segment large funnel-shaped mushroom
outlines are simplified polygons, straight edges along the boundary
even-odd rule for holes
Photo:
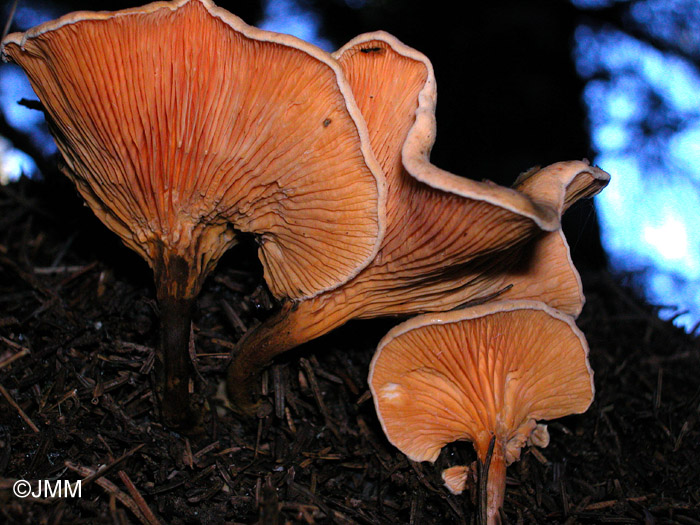
[[[235,242],[235,230],[255,233],[267,283],[276,297],[301,299],[332,289],[352,277],[376,255],[383,232],[384,180],[369,147],[366,128],[337,63],[326,53],[296,38],[258,30],[207,0],[178,0],[110,13],[77,12],[3,40],[2,56],[24,68],[46,111],[48,122],[67,166],[65,170],[95,213],[153,268],[162,315],[162,353],[167,379],[164,396],[171,420],[181,418],[188,388],[188,348],[191,304],[205,278],[225,250]]]
[[[335,290],[298,303],[285,305],[281,311],[245,336],[229,372],[229,395],[240,408],[247,407],[252,377],[277,354],[320,335],[352,319],[450,310],[470,302],[483,300],[502,292],[503,297],[540,299],[575,316],[580,312],[583,302],[579,277],[570,260],[568,247],[559,227],[561,213],[577,199],[595,194],[608,183],[608,174],[581,161],[559,163],[521,177],[514,189],[459,177],[429,164],[427,156],[435,136],[435,81],[431,64],[426,57],[383,32],[359,36],[335,54],[343,68],[368,127],[372,146],[387,179],[387,230],[378,255],[358,276]]]
[[[368,380],[380,421],[389,441],[414,461],[435,461],[444,445],[461,439],[473,442],[479,461],[485,464],[492,440],[493,444],[488,473],[487,502],[488,523],[498,523],[498,510],[503,502],[506,466],[520,457],[520,450],[537,426],[535,421],[584,412],[592,402],[594,391],[586,341],[570,317],[540,303],[532,301],[496,301],[454,312],[418,316],[396,327],[383,338],[372,361]]]

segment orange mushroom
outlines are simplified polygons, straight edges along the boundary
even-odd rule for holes
[[[187,425],[190,366],[188,352],[192,307],[203,281],[226,249],[236,242],[236,231],[255,233],[266,280],[276,298],[308,298],[335,287],[357,274],[376,255],[383,234],[384,179],[369,146],[366,127],[338,64],[328,54],[296,38],[256,29],[208,0],[174,0],[116,12],[77,12],[3,39],[2,57],[23,67],[45,109],[51,130],[66,163],[65,170],[95,214],[131,248],[140,254],[153,269],[161,313],[161,341],[158,354],[165,376],[162,392],[164,416],[170,424]]]
[[[454,441],[465,440],[473,442],[479,460],[488,470],[485,487],[487,520],[489,524],[497,523],[504,496],[506,466],[519,459],[521,449],[534,432],[535,441],[542,444],[549,439],[535,421],[585,412],[594,396],[593,374],[589,366],[587,342],[570,317],[536,301],[495,301],[491,303],[451,312],[418,316],[392,329],[382,340],[371,363],[368,381],[380,422],[390,442],[414,461],[436,461],[442,447]]]
[[[595,194],[609,182],[608,174],[581,161],[560,163],[522,175],[514,189],[463,178],[429,164],[428,155],[435,136],[435,81],[431,64],[426,57],[383,32],[360,35],[335,54],[351,86],[357,102],[368,125],[371,144],[387,179],[387,228],[378,255],[361,273],[340,287],[307,300],[287,303],[271,318],[245,335],[229,370],[228,395],[239,410],[250,413],[253,382],[259,371],[280,353],[323,334],[353,318],[366,318],[449,310],[501,294],[509,298],[539,298],[575,316],[580,312],[583,302],[579,278],[569,256],[569,249],[560,230],[560,215],[577,199]]]
[[[470,476],[473,474],[473,470],[470,466],[462,465],[457,465],[444,469],[440,474],[446,488],[454,495],[459,495],[464,491],[468,484]]]

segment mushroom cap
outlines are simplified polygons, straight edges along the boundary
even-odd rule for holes
[[[444,469],[440,474],[446,488],[454,495],[459,495],[466,489],[469,476],[473,474],[472,469],[466,465],[457,465]]]
[[[327,53],[296,38],[256,29],[208,0],[174,0],[116,12],[78,12],[7,37],[2,42],[3,59],[18,63],[25,71],[41,101],[69,174],[92,209],[127,245],[142,255],[155,270],[177,274],[183,262],[190,267],[184,294],[192,294],[226,248],[234,242],[233,229],[257,234],[266,281],[277,298],[305,298],[335,287],[357,274],[376,254],[384,229],[384,179],[369,146],[366,127],[337,63]]]
[[[436,137],[436,118],[437,86],[432,64],[426,56],[382,30],[357,36],[333,54],[342,65],[370,130],[377,129],[372,124],[371,112],[380,112],[379,120],[391,113],[391,124],[400,122],[407,114],[402,105],[400,111],[394,108],[395,100],[411,99],[413,106],[409,114],[408,136],[400,135],[399,142],[385,148],[388,152],[399,146],[403,165],[410,176],[435,189],[474,200],[485,202],[531,219],[542,230],[553,231],[559,228],[561,214],[570,204],[583,197],[597,194],[609,181],[609,175],[585,161],[577,161],[558,163],[540,171],[536,177],[531,177],[537,170],[520,178],[517,190],[486,182],[481,182],[450,173],[431,164],[428,158]],[[385,170],[390,188],[392,183],[392,176],[373,137],[374,149]],[[578,173],[586,171],[588,176],[582,177]],[[387,127],[385,120],[381,120],[383,129]]]
[[[550,441],[550,437],[547,426],[546,424],[537,424],[535,429],[533,430],[528,439],[528,445],[537,447],[541,448],[545,448],[549,445]]]
[[[428,158],[435,136],[435,114],[436,84],[431,63],[423,54],[406,46],[389,34],[380,31],[357,36],[334,54],[341,65],[368,126],[372,147],[387,179],[387,230],[377,257],[359,276],[342,288],[344,293],[371,296],[356,315],[364,317],[446,310],[498,292],[512,285],[503,297],[541,299],[573,315],[580,313],[583,302],[579,276],[573,266],[566,241],[559,231],[561,213],[579,198],[595,194],[607,184],[610,175],[584,161],[562,162],[522,175],[513,188],[472,180],[449,173],[430,164]],[[557,233],[551,236],[542,235],[541,231]]]
[[[491,303],[446,313],[419,316],[397,326],[382,339],[371,363],[368,380],[380,422],[390,442],[414,461],[435,461],[444,445],[457,440],[472,441],[482,463],[493,435],[504,452],[507,462],[513,461],[540,419],[546,420],[583,412],[589,407],[594,395],[593,375],[588,362],[588,348],[584,337],[571,318],[541,303],[530,301],[496,301]]]
[[[543,232],[529,244],[523,248],[523,252],[516,264],[510,267],[501,274],[492,276],[492,285],[499,290],[511,286],[501,298],[512,300],[522,299],[529,300],[536,299],[562,312],[576,317],[581,313],[585,300],[580,276],[572,261],[569,246],[562,229],[551,232]]]

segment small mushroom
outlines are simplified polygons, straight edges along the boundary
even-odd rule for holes
[[[384,179],[369,146],[366,127],[338,65],[328,54],[296,38],[256,29],[208,0],[175,0],[114,12],[78,12],[7,37],[2,41],[2,57],[23,67],[43,105],[52,132],[65,161],[65,170],[96,215],[153,268],[161,314],[161,340],[158,355],[164,383],[162,389],[164,419],[175,426],[187,426],[190,367],[188,352],[193,304],[205,278],[225,251],[236,242],[236,231],[255,233],[266,280],[276,298],[308,298],[339,285],[356,275],[376,254],[384,229]]]
[[[521,176],[514,189],[459,177],[431,165],[427,157],[435,136],[435,81],[431,64],[426,57],[383,32],[360,35],[335,54],[342,67],[368,126],[371,144],[387,179],[386,232],[377,257],[353,279],[336,289],[307,300],[287,303],[271,318],[245,335],[229,370],[228,387],[230,399],[244,412],[252,412],[250,394],[255,390],[252,385],[259,371],[280,353],[319,336],[351,319],[449,310],[496,296],[544,300],[574,316],[580,312],[583,302],[579,276],[571,262],[568,247],[560,229],[560,215],[577,199],[595,194],[608,183],[609,174],[582,161],[562,162]]]
[[[382,340],[371,363],[368,381],[382,427],[390,442],[414,461],[435,461],[444,445],[459,440],[472,441],[481,466],[489,465],[485,487],[487,520],[489,524],[497,523],[504,496],[506,466],[520,458],[520,450],[531,436],[542,443],[542,430],[537,430],[537,420],[547,420],[584,412],[590,405],[594,396],[593,374],[589,366],[587,342],[570,317],[536,301],[495,301],[490,303],[451,312],[418,316],[392,329]]]
[[[440,474],[446,488],[454,495],[460,495],[467,487],[470,477],[473,473],[472,468],[466,465],[457,465],[444,469]]]

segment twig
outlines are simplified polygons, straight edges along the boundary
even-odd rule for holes
[[[15,361],[29,354],[30,352],[28,348],[21,347],[23,348],[17,353],[12,355],[5,359],[0,362],[0,369],[4,368],[4,367],[8,366]],[[3,341],[8,342],[5,338],[0,337]]]
[[[477,521],[479,525],[486,525],[488,521],[487,517],[488,499],[488,493],[487,489],[488,485],[488,474],[495,444],[495,434],[491,439],[484,463],[479,460],[477,464],[478,472],[478,519]]]
[[[659,368],[657,375],[657,382],[654,395],[653,413],[656,418],[658,416],[658,412],[661,406],[662,393],[663,379],[663,368]]]
[[[190,469],[194,469],[194,459],[189,439],[185,437],[185,448],[183,452],[183,456],[182,459],[185,465],[187,465]]]
[[[34,432],[39,433],[40,431],[39,429],[21,408],[7,390],[0,384],[0,392],[5,398],[11,406],[17,410],[20,416]]]
[[[0,340],[2,341],[9,346],[17,350],[27,350],[28,352],[28,349],[10,339],[0,336]]]
[[[196,350],[195,344],[194,323],[190,323],[190,330],[188,348],[189,357],[191,365],[199,379],[204,383],[206,382],[199,369]]]
[[[121,470],[119,472],[120,479],[126,486],[129,493],[136,503],[146,519],[147,523],[150,525],[160,525],[160,521],[156,517],[146,503],[142,496],[128,476],[125,471]]]
[[[220,442],[217,440],[208,445],[202,449],[193,454],[195,461],[199,459],[203,456],[214,450],[220,446]]]
[[[3,30],[2,37],[3,41],[5,37],[8,33],[15,15],[16,9],[18,4],[18,0],[15,0],[12,5],[9,15]]]
[[[621,500],[609,500],[598,502],[592,503],[586,506],[581,510],[588,511],[600,510],[612,507],[617,504],[621,501],[633,502],[637,502],[637,503],[645,501],[655,495],[653,494],[649,495],[629,498],[624,498]]]
[[[95,481],[104,476],[113,469],[146,445],[144,442],[128,451],[108,465],[98,470],[92,475],[89,476],[83,480],[83,487]]]
[[[371,399],[372,397],[371,392],[370,390],[366,390],[356,401],[356,405],[360,405],[365,402]]]
[[[43,275],[47,275],[67,273],[72,273],[84,270],[87,267],[84,265],[74,265],[72,266],[63,266],[41,267],[34,267],[33,270],[35,274]]]
[[[330,416],[325,405],[314,371],[310,362],[304,358],[300,358],[300,363],[307,376],[313,393],[318,406],[324,418],[326,425],[332,432],[337,439],[341,441],[341,437]]]
[[[222,478],[223,478],[224,482],[228,487],[232,494],[235,488],[238,483],[242,478],[238,475],[236,481],[233,480],[223,464],[223,463],[217,460],[215,464],[216,464],[217,470]]]
[[[77,389],[74,388],[66,393],[59,401],[45,410],[48,412],[53,410],[61,405],[65,401],[72,398],[78,403]]]
[[[244,334],[248,329],[248,328],[235,311],[227,301],[222,299],[220,302],[220,304],[224,312],[225,316],[231,325],[238,334]]]
[[[131,497],[119,489],[114,483],[103,477],[95,480],[96,484],[106,490],[110,495],[115,497],[136,516],[143,525],[152,525],[145,517],[139,508]],[[82,475],[87,477],[96,475],[96,473],[93,469],[75,464],[67,460],[64,464],[69,469]]]
[[[275,412],[278,419],[283,419],[285,412],[284,410],[285,406],[285,385],[282,380],[281,369],[281,365],[273,365],[272,370],[274,390]]]

